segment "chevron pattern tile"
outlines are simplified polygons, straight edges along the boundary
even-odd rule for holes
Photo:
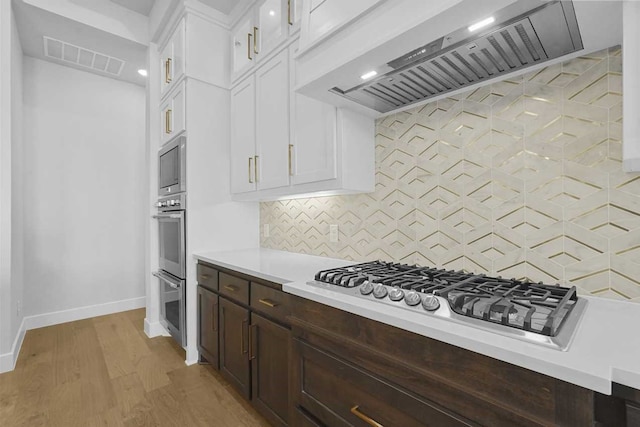
[[[372,194],[279,201],[261,204],[261,223],[270,225],[270,237],[261,239],[262,247],[356,260],[382,259],[577,286],[580,293],[640,302],[640,174],[622,173],[622,60],[619,46],[548,67],[379,119],[376,132],[376,190]],[[339,224],[339,243],[329,242],[329,224]]]

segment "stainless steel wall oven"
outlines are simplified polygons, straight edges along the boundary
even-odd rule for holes
[[[157,205],[158,212],[154,217],[158,222],[159,270],[153,274],[159,279],[160,291],[161,317],[160,322],[180,345],[186,345],[186,242],[186,193],[183,192],[159,198]],[[184,141],[176,146],[184,156]],[[162,153],[159,157],[159,168],[163,161]],[[171,152],[164,149],[160,151],[166,155]],[[169,162],[164,166],[169,168]],[[162,182],[159,186],[162,190]]]

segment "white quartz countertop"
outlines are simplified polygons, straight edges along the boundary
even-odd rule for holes
[[[355,262],[316,256],[269,249],[259,248],[224,252],[195,253],[193,257],[200,260],[279,284],[283,284],[291,282],[305,282],[313,279],[317,271],[351,265]]]
[[[194,258],[267,280],[282,284],[283,291],[435,339],[488,356],[606,394],[611,394],[611,383],[615,382],[635,388],[640,390],[640,304],[584,296],[588,303],[573,340],[567,351],[561,351],[526,342],[469,326],[387,305],[381,311],[381,306],[365,299],[307,285],[317,271],[353,264],[349,261],[299,254],[267,249],[253,249],[240,251],[196,254]]]

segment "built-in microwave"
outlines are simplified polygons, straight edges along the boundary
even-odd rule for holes
[[[182,136],[172,140],[162,147],[158,154],[158,196],[166,196],[186,191],[186,137]]]

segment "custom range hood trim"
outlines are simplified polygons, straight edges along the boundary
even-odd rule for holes
[[[406,53],[376,68],[378,77],[346,89],[335,86],[329,91],[381,113],[386,113],[411,106],[451,92],[460,90],[574,53],[584,48],[574,8],[571,1],[555,1],[544,3],[527,0],[522,0],[495,12],[493,24],[474,34],[466,26]]]

